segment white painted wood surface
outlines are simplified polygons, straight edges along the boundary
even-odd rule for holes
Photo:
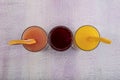
[[[0,0],[0,80],[120,80],[120,0]],[[75,32],[80,26],[88,24],[95,26],[98,29],[101,34],[101,36],[106,37],[112,40],[112,44],[108,45],[101,43],[100,44],[95,50],[88,52],[87,52],[80,50],[76,50],[71,48],[68,50],[64,52],[59,52],[55,51],[52,49],[50,47],[40,52],[34,53],[28,51],[23,48],[23,46],[19,45],[15,46],[11,46],[7,45],[7,41],[14,39],[20,39],[23,31],[24,31],[24,29],[32,25],[37,25],[42,27],[48,32],[55,26],[60,25],[64,25],[68,27],[74,32]]]

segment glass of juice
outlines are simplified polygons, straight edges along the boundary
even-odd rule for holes
[[[81,50],[88,51],[93,50],[98,46],[100,42],[103,42],[109,44],[112,42],[110,40],[106,38],[100,37],[100,33],[99,32],[94,26],[90,25],[85,25],[77,29],[76,33],[75,31],[74,41],[78,48],[83,49]]]
[[[64,51],[71,47],[72,43],[73,34],[72,33],[70,29],[65,26],[57,26],[51,30],[49,34],[49,43],[52,48],[58,51]]]
[[[47,44],[47,35],[45,31],[45,30],[38,26],[31,26],[26,29],[24,31],[22,35],[21,40],[12,40],[8,43],[12,45],[13,44],[21,44],[25,47],[24,48],[32,52],[36,52],[41,50],[45,48]]]

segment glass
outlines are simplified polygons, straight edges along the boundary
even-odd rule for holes
[[[100,42],[103,42],[109,44],[111,43],[111,41],[105,38],[100,37],[100,33],[99,32],[94,26],[89,25],[85,25],[81,27],[76,31],[74,39],[75,41],[75,45],[76,43],[77,47],[85,51],[89,51],[94,49],[98,46]]]
[[[17,44],[23,44],[24,48],[32,52],[36,52],[41,50],[45,48],[47,44],[47,34],[46,33],[41,27],[37,26],[30,26],[32,27],[28,27],[27,30],[26,28],[22,35],[21,40],[12,40],[8,43],[12,45]]]
[[[71,47],[72,43],[73,34],[72,33],[70,29],[65,26],[57,26],[51,30],[49,34],[49,43],[52,48],[58,51],[64,51]]]

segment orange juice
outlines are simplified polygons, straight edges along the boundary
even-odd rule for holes
[[[100,38],[100,35],[97,29],[94,27],[90,25],[85,25],[81,27],[76,31],[74,39],[75,39],[75,42],[78,47],[83,50],[88,51],[95,49],[95,48],[99,45],[100,41],[110,44],[108,43],[111,43],[111,41],[107,39],[103,38]]]

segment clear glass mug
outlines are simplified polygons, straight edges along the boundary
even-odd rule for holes
[[[38,26],[31,26],[26,29],[24,31],[21,37],[21,40],[13,40],[9,41],[8,45],[9,44],[12,45],[21,44],[25,47],[24,48],[32,52],[35,52],[40,51],[46,47],[47,43],[47,34],[44,29]]]
[[[94,26],[90,25],[84,25],[79,28],[77,30],[74,35],[74,42],[75,46],[76,46],[80,49],[86,51],[90,51],[95,49],[95,47],[96,49],[100,42],[103,42],[107,44],[110,44],[111,42],[109,39],[101,37],[99,32]]]

